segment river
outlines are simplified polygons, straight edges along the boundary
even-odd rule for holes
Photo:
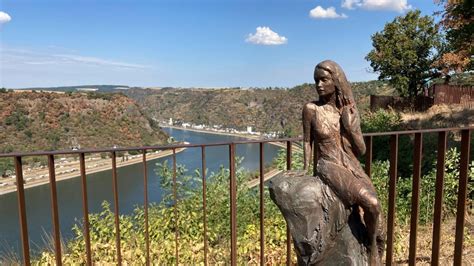
[[[31,251],[33,255],[45,246],[44,236],[52,234],[52,229],[49,184],[26,189],[25,194],[27,219]],[[58,205],[62,239],[68,239],[72,237],[71,229],[75,222],[82,218],[82,198],[81,187],[79,177],[57,182]],[[131,213],[136,206],[142,206],[144,189],[143,182],[143,169],[141,164],[136,164],[117,169],[120,213],[125,214]],[[0,195],[0,254],[9,251],[19,253],[21,247],[16,193]],[[112,174],[109,170],[93,174],[87,175],[88,197],[89,212],[93,213],[101,211],[101,202],[106,201],[113,202],[112,181]],[[163,128],[168,134],[177,140],[198,144],[237,141],[246,139],[241,137],[198,132],[179,129]],[[160,186],[160,177],[155,173],[156,163],[162,163],[167,160],[171,164],[172,156],[153,160],[147,162],[147,168],[149,179],[148,189],[150,202],[160,202],[162,197],[162,190]],[[238,144],[236,148],[236,155],[244,158],[240,166],[250,171],[258,170],[259,164],[259,144]],[[228,146],[206,147],[206,165],[208,172],[217,171],[221,165],[228,168]],[[201,148],[189,148],[176,155],[177,164],[184,164],[191,174],[195,169],[201,169]],[[265,145],[265,164],[270,164],[281,148],[273,145]]]

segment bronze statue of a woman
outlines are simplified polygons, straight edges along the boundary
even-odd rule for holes
[[[361,131],[359,114],[355,104],[351,88],[341,67],[333,61],[327,60],[320,63],[315,67],[314,76],[317,91],[320,99],[306,104],[303,109],[304,153],[304,167],[307,171],[313,152],[315,155],[314,172],[323,182],[327,184],[347,207],[360,206],[364,212],[364,220],[369,237],[370,265],[379,265],[379,259],[376,241],[381,206],[377,198],[375,189],[369,178],[360,166],[357,156],[365,153],[365,145]],[[315,151],[311,150],[313,142]]]

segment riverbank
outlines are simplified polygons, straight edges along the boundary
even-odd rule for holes
[[[163,127],[170,128],[174,129],[191,131],[196,132],[208,134],[224,135],[229,136],[239,137],[246,138],[250,140],[264,140],[261,136],[249,134],[234,133],[228,132],[223,132],[211,130],[201,129],[188,128],[183,127],[166,125],[167,126],[160,126]],[[287,149],[286,148],[286,144],[281,142],[276,141],[274,142],[269,142],[270,145],[273,145]],[[303,150],[298,146],[296,146],[293,142],[293,150],[299,150],[297,151]]]
[[[199,129],[184,127],[167,125],[165,126],[160,126],[163,127],[177,129],[203,133],[220,135],[233,136],[237,137],[241,137],[251,139],[262,139],[260,138],[262,137],[249,134],[234,133],[228,132],[223,132],[211,130],[203,129]]]
[[[24,187],[26,189],[38,186],[49,184],[49,170],[45,167],[37,169],[32,169],[28,168],[23,170],[24,182],[25,182]],[[56,181],[58,182],[79,177],[80,175],[79,160],[69,161],[58,160],[55,166],[56,170]],[[86,159],[86,174],[92,174],[112,169],[111,160],[110,158],[90,157]],[[117,168],[119,168],[135,164],[142,163],[143,159],[141,154],[137,155],[130,155],[117,158]],[[16,179],[14,178],[6,178],[0,179],[0,195],[11,193],[16,191]],[[147,153],[147,161],[161,158],[173,155],[172,150],[165,150],[163,151],[156,151],[152,153]],[[179,153],[185,150],[187,148],[179,148],[174,152]]]

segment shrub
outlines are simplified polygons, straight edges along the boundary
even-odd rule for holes
[[[157,164],[156,173],[163,177],[160,182],[165,194],[160,204],[150,204],[149,209],[150,255],[153,264],[175,264],[175,232],[179,234],[179,261],[191,264],[203,263],[203,222],[202,179],[200,171],[196,170],[190,175],[183,165],[178,165],[176,171],[176,186],[177,203],[173,196],[173,173],[168,163]],[[210,174],[207,180],[207,205],[208,243],[209,247],[208,258],[210,264],[226,264],[230,255],[230,229],[229,170],[222,167],[218,172]],[[245,182],[249,175],[238,167],[236,172],[237,186],[237,212],[238,264],[259,264],[259,218],[258,191],[247,187]],[[100,264],[116,264],[115,233],[114,216],[109,203],[104,202],[102,212],[90,215],[91,241],[93,260]],[[144,207],[137,207],[132,215],[120,215],[122,258],[124,263],[137,264],[145,264]],[[272,203],[267,189],[264,194],[265,210],[265,245],[266,262],[270,264],[284,264],[285,258],[286,225],[282,216],[276,206]],[[443,218],[453,217],[456,209],[460,153],[455,149],[450,149],[447,154],[444,197]],[[419,224],[426,224],[432,220],[436,173],[434,170],[421,179]],[[396,224],[408,224],[410,219],[411,203],[411,178],[397,180],[396,211]],[[377,191],[384,213],[387,213],[389,161],[374,161],[372,168],[372,181]],[[63,259],[64,264],[85,264],[85,250],[82,225],[78,222],[73,229],[76,237],[69,241]],[[54,264],[53,252],[44,251],[36,263],[43,264]],[[293,160],[295,169],[302,167],[302,152],[293,152]],[[286,167],[286,154],[281,151],[276,162],[278,168]],[[470,163],[469,179],[474,179],[474,162]],[[468,193],[473,190],[470,186]],[[175,208],[178,218],[176,221]],[[401,241],[398,237],[395,241]]]
[[[179,234],[179,252],[180,262],[185,262],[190,264],[201,263],[204,259],[204,252],[202,196],[202,178],[198,169],[189,175],[184,166],[178,164],[176,179],[178,200],[176,205],[173,196],[173,179],[172,170],[167,162],[157,165],[156,172],[163,177],[160,182],[165,194],[160,204],[153,204],[149,206],[149,226],[151,259],[154,264],[169,264],[176,263],[175,254],[175,232]],[[227,264],[230,256],[230,227],[229,170],[222,167],[215,173],[211,173],[207,179],[207,187],[206,194],[207,198],[208,258],[210,264]],[[258,195],[257,191],[246,186],[247,173],[238,167],[236,172],[237,186],[237,210],[238,264],[257,263],[259,260],[259,214]],[[90,231],[93,260],[100,263],[111,264],[116,263],[115,235],[114,216],[109,203],[104,202],[102,212],[95,214],[90,214]],[[124,263],[139,264],[145,264],[144,208],[139,206],[131,215],[120,215],[120,221],[122,256]],[[271,264],[283,264],[286,256],[280,256],[286,251],[286,225],[276,206],[272,202],[267,191],[265,191],[265,219],[266,261]],[[63,256],[63,262],[67,264],[85,264],[85,248],[82,225],[78,222],[73,229],[75,236],[67,245],[67,250]],[[54,263],[54,256],[52,252],[43,252],[38,264]],[[178,218],[176,223],[175,216],[175,206]]]
[[[364,133],[375,132],[382,132],[399,130],[402,122],[400,114],[390,110],[386,110],[380,109],[375,112],[369,112],[365,114],[365,115],[361,117],[361,128]]]

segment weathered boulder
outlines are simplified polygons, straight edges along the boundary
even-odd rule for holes
[[[299,265],[368,265],[367,234],[359,212],[359,208],[347,208],[327,185],[317,177],[305,175],[302,171],[287,171],[273,178],[269,184],[271,198],[279,208],[289,226],[297,256]]]

